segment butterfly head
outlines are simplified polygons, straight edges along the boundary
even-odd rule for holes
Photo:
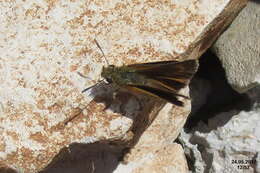
[[[107,67],[103,67],[102,69],[101,76],[102,77],[106,80],[107,83],[112,83],[113,81],[113,77],[116,71],[116,69],[114,65],[108,65]]]

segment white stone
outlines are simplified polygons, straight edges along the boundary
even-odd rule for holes
[[[250,1],[247,5],[232,23],[228,29],[220,36],[212,48],[213,52],[218,56],[221,61],[226,73],[227,78],[230,85],[238,92],[242,93],[255,86],[260,84],[260,28],[260,18],[259,20],[260,12],[260,6],[259,2],[255,1]]]
[[[217,173],[222,172],[237,172],[241,171],[252,172],[260,172],[259,166],[260,160],[259,161],[260,145],[260,101],[254,105],[253,110],[246,112],[247,111],[242,111],[235,115],[233,114],[237,111],[224,112],[219,114],[215,117],[209,120],[208,125],[201,122],[188,134],[183,131],[181,132],[180,141],[184,144],[185,152],[191,159],[195,162],[194,167],[196,173],[205,172]],[[236,164],[231,161],[240,161],[247,162],[244,160],[252,160],[257,162],[253,164]],[[248,166],[248,170],[244,168],[243,170],[238,169],[238,166]],[[260,94],[258,89],[258,96],[253,97],[258,101]],[[221,126],[222,122],[227,122],[227,123]]]

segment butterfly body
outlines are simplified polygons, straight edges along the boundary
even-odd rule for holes
[[[194,74],[197,70],[198,64],[196,60],[187,60],[182,62],[174,61],[164,61],[148,63],[127,65],[122,66],[118,67],[113,65],[109,65],[108,67],[103,67],[101,75],[108,83],[112,83],[118,86],[135,92],[139,92],[147,94],[155,97],[160,98],[179,106],[183,106],[183,102],[177,99],[178,97],[189,98],[178,93],[178,91],[189,83]]]
[[[146,80],[145,76],[138,74],[135,69],[131,68],[130,68],[127,66],[125,66],[117,67],[113,65],[109,65],[108,67],[103,67],[101,75],[108,83],[112,83],[122,87],[123,86],[128,85],[132,85],[136,84],[141,85],[145,85],[146,81]]]

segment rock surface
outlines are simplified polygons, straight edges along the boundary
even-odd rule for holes
[[[248,5],[243,10],[233,22],[229,28],[220,36],[212,48],[212,51],[218,56],[222,63],[224,70],[225,68],[227,78],[230,85],[238,92],[242,93],[255,86],[260,83],[260,38],[259,40],[260,32],[260,6],[259,1],[249,1]]]
[[[200,122],[189,134],[182,131],[179,138],[182,144],[184,144],[185,152],[192,163],[190,172],[200,173],[201,172],[210,172],[214,173],[223,172],[260,172],[259,165],[260,161],[259,157],[260,151],[260,101],[260,88],[258,87],[247,93],[254,103],[252,110],[237,112],[237,110],[232,110],[218,114],[217,116],[209,120],[208,124]]]
[[[104,141],[121,146],[126,146],[133,141],[137,142],[141,134],[153,121],[163,105],[161,101],[146,97],[138,98],[126,92],[121,91],[113,98],[114,89],[110,86],[101,85],[85,94],[80,93],[84,88],[91,85],[100,78],[100,74],[102,67],[105,63],[104,59],[93,41],[96,37],[104,51],[110,64],[120,65],[141,62],[178,59],[197,58],[208,48],[223,30],[246,4],[247,0],[222,0],[202,1],[192,0],[167,2],[153,1],[133,1],[129,2],[115,1],[80,1],[32,1],[28,2],[20,1],[0,1],[1,22],[0,57],[0,164],[21,172],[37,172],[50,164],[54,157],[71,143],[92,143],[98,141]],[[185,121],[190,110],[190,102],[185,100],[185,107],[176,109],[173,105],[173,114],[170,118],[187,113],[178,119],[179,124],[167,124],[162,131],[170,128],[175,132],[170,132],[164,141],[173,141]],[[165,142],[158,150],[164,155],[163,147],[174,147],[177,153],[181,153],[180,146]],[[81,73],[94,81],[82,78],[77,72]],[[185,171],[185,162],[181,168],[177,167],[173,169]],[[169,53],[173,56],[165,56]],[[156,119],[160,119],[160,114]]]
[[[151,147],[147,146],[144,151],[140,151],[134,154],[138,154],[134,156],[134,160],[126,164],[119,164],[117,168],[114,172],[115,173],[144,173],[148,172],[155,173],[166,173],[170,172],[175,173],[184,173],[188,172],[188,168],[184,152],[181,145],[174,143],[171,144],[154,146]],[[141,155],[138,153],[142,153]]]
[[[154,172],[154,173],[169,172],[187,172],[188,170],[186,161],[183,150],[180,145],[171,142],[176,139],[178,135],[186,120],[188,113],[189,109],[183,112],[180,108],[177,108],[171,104],[166,104],[163,109],[159,112],[158,117],[153,122],[150,127],[147,128],[139,139],[135,146],[131,149],[129,153],[126,155],[124,161],[128,164],[120,164],[115,172],[120,173],[120,172],[129,173]]]

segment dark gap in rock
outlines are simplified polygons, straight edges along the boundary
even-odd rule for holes
[[[210,171],[211,166],[212,168],[213,158],[213,153],[208,152],[205,148],[204,146],[198,145],[198,150],[200,151],[202,159],[204,160],[206,164],[205,164],[206,166],[204,172],[205,173],[209,173]]]
[[[237,112],[243,110],[248,111],[252,106],[250,99],[246,94],[240,94],[233,90],[228,83],[226,78],[224,69],[222,67],[221,63],[217,57],[209,50],[203,54],[199,62],[200,66],[190,85],[191,89],[192,107],[191,113],[186,123],[185,128],[186,130],[192,129],[192,127],[196,126],[199,121],[204,121],[207,125],[208,119],[209,119],[222,112],[226,112],[232,110],[237,110]]]
[[[242,111],[250,111],[259,107],[260,105],[260,86],[257,86],[249,90],[244,94],[240,94],[233,90],[227,81],[224,70],[219,60],[211,51],[207,51],[200,59],[200,66],[190,85],[191,89],[192,107],[191,113],[184,128],[184,132],[188,134],[188,138],[184,140],[185,135],[181,136],[178,141],[188,140],[188,145],[184,143],[181,143],[184,149],[190,171],[195,172],[203,166],[203,171],[204,173],[212,171],[213,155],[212,151],[206,149],[211,148],[205,139],[196,134],[196,130],[201,133],[208,133],[211,131],[223,126],[235,115]],[[225,158],[225,152],[219,152],[220,157]],[[201,165],[194,165],[200,161]],[[194,158],[194,152],[196,157],[198,158]]]
[[[193,153],[191,151],[189,155],[187,155],[185,154],[187,161],[188,169],[193,172],[195,172],[195,166],[194,168],[195,161],[195,157]]]
[[[194,168],[195,161],[195,157],[193,152],[189,148],[185,146],[184,142],[179,139],[179,137],[173,142],[175,142],[181,145],[184,151],[185,156],[186,158],[189,171],[194,172],[195,172],[195,166]]]
[[[250,0],[255,3],[260,4],[260,1],[258,0]]]
[[[250,162],[250,166],[253,168],[254,172],[254,173],[258,173],[258,167],[257,169],[258,165],[257,167],[258,162],[257,164],[255,163],[251,163]],[[260,153],[256,153],[252,159],[253,162],[255,161],[256,162],[257,160],[258,154]]]

